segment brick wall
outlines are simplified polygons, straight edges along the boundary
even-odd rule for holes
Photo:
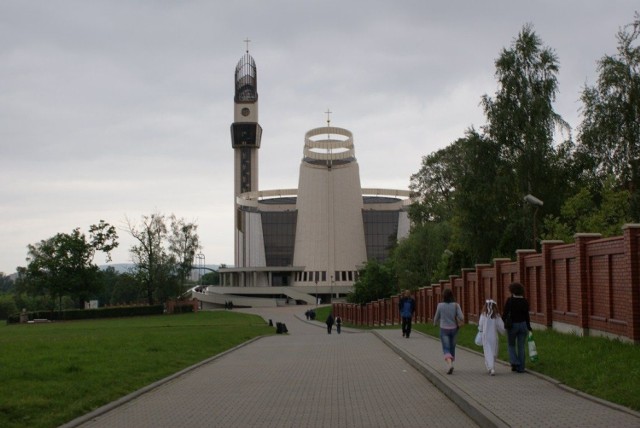
[[[640,224],[624,225],[622,237],[603,238],[598,234],[576,233],[574,244],[566,244],[560,241],[543,241],[540,253],[530,250],[517,250],[514,262],[509,259],[496,259],[490,264],[479,264],[472,268],[461,269],[460,275],[452,276],[447,280],[418,289],[414,295],[416,302],[415,322],[431,322],[444,288],[452,288],[457,302],[461,305],[467,322],[477,323],[483,302],[489,298],[496,300],[501,308],[509,295],[508,284],[517,281],[525,286],[525,297],[529,300],[531,321],[535,328],[551,328],[565,332],[572,332],[582,335],[598,335],[623,339],[636,343],[640,342]],[[400,296],[393,297],[364,305],[337,303],[333,305],[334,313],[339,314],[345,322],[371,326],[399,324],[398,304]]]

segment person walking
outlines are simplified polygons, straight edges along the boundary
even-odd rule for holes
[[[452,374],[454,369],[453,365],[455,358],[456,339],[459,327],[458,323],[464,321],[464,317],[460,306],[455,301],[453,293],[449,287],[443,290],[443,301],[438,304],[434,317],[433,324],[440,327],[440,337],[444,356],[447,366],[447,374]]]
[[[482,338],[482,343],[486,369],[491,376],[495,376],[495,363],[497,358],[499,347],[499,339],[498,334],[505,334],[504,324],[495,301],[490,299],[485,302],[478,324],[478,328]]]
[[[504,306],[503,320],[507,331],[509,357],[512,371],[520,373],[525,372],[525,345],[529,333],[532,329],[530,324],[529,305],[527,300],[524,296],[524,287],[519,282],[514,282],[509,285],[509,289],[511,296],[507,300]]]
[[[335,317],[335,321],[337,333],[340,334],[341,332],[341,327],[342,321],[340,316],[339,315]]]
[[[412,324],[412,320],[415,310],[415,299],[411,295],[410,290],[406,289],[403,293],[403,295],[399,302],[399,310],[401,318],[402,330],[403,337],[409,338],[411,331]]]
[[[331,312],[329,314],[326,320],[327,330],[328,334],[330,334],[332,333],[332,329],[334,322],[334,318]]]

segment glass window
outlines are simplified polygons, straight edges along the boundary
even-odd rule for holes
[[[297,212],[293,211],[285,212],[262,212],[261,216],[265,249],[265,254],[267,266],[291,266],[293,262],[293,256],[295,240],[295,233],[297,217]]]
[[[363,219],[365,227],[365,238],[368,260],[375,259],[383,263],[389,256],[389,251],[396,242],[397,236],[399,213],[398,211],[363,211]]]

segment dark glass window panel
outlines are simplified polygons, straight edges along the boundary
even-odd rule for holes
[[[367,253],[367,258],[370,260],[374,259],[383,263],[389,256],[389,251],[396,240],[398,227],[399,211],[364,211],[363,213],[363,219],[365,227],[365,238]]]
[[[293,258],[295,239],[295,233],[297,217],[297,212],[291,211],[289,212],[262,212],[261,215],[265,248],[265,253],[267,266],[291,266],[293,262]],[[306,274],[304,280],[307,280]]]

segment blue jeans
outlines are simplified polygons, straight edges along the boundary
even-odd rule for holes
[[[458,331],[458,328],[448,329],[440,328],[440,336],[443,352],[445,359],[449,358],[455,361],[455,355],[456,339]]]
[[[526,322],[513,323],[512,328],[508,330],[508,352],[511,365],[518,371],[521,372],[525,370],[525,344],[529,333]]]

